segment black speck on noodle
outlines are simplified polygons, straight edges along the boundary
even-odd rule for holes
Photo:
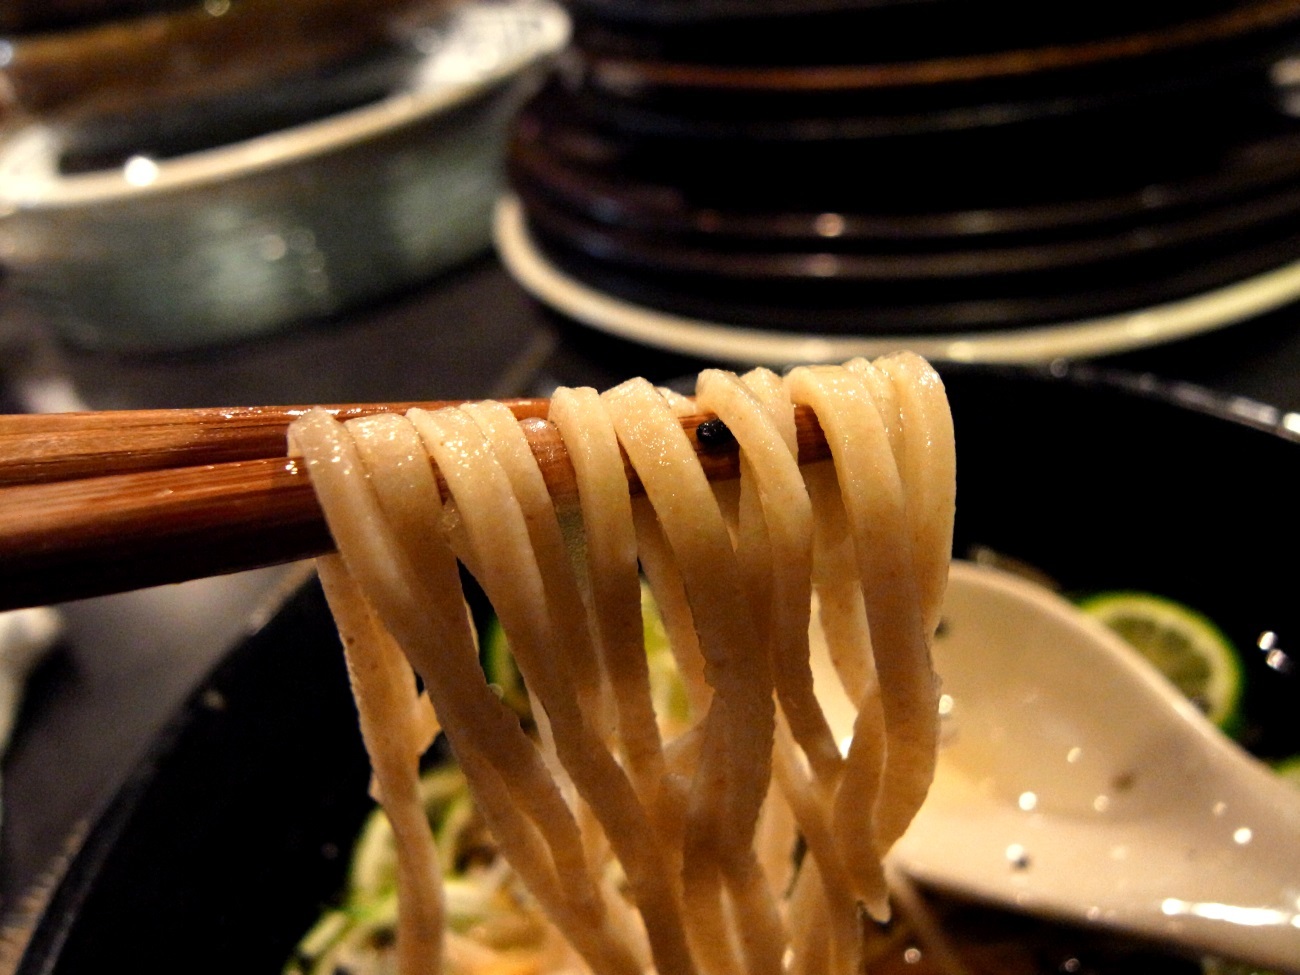
[[[703,422],[696,428],[696,438],[699,445],[703,448],[711,450],[727,448],[735,445],[735,437],[722,419],[715,418]]]

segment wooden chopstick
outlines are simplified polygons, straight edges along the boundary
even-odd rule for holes
[[[175,410],[130,410],[70,413],[0,415],[0,487],[18,484],[41,483],[115,474],[283,456],[287,426],[310,407],[300,406],[277,406]],[[436,409],[465,401],[436,401],[372,404],[336,404],[322,407],[342,420],[383,412],[403,413],[413,407]],[[548,401],[539,397],[503,400],[519,418],[547,415]]]
[[[0,417],[0,442],[7,446],[8,486],[0,487],[0,610],[67,601],[299,560],[332,551],[332,542],[306,471],[285,451],[285,432],[296,407],[283,411],[232,411],[235,423],[257,433],[220,432],[221,420],[203,411],[154,411],[150,418],[139,414],[73,414],[38,419],[45,428],[26,438],[19,417]],[[547,400],[512,401],[557,506],[576,497],[572,468],[556,429],[544,420]],[[732,441],[702,445],[695,432],[710,416],[695,416],[681,421],[710,480],[737,477],[740,462]],[[827,458],[830,452],[812,411],[797,409],[801,464]],[[212,457],[201,443],[207,438],[237,444],[245,459],[193,463],[194,457]],[[355,416],[431,403],[336,407],[342,416]],[[98,454],[85,449],[96,431],[114,441]],[[136,434],[166,429],[171,434],[153,439]],[[628,466],[629,485],[638,492],[640,484]],[[52,470],[70,471],[63,479],[51,480]],[[92,474],[97,463],[109,473]],[[67,439],[44,439],[51,432]],[[189,440],[183,432],[198,427]]]
[[[281,563],[331,550],[331,543],[309,482],[290,460],[257,460],[0,488],[0,609],[66,601]]]

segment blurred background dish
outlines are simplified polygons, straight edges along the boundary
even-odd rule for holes
[[[1143,315],[1256,280],[1300,261],[1300,127],[1293,90],[1299,77],[1300,2],[1199,3],[1174,9],[1107,3],[1044,13],[1022,3],[957,4],[941,0],[754,5],[574,1],[574,41],[547,85],[522,110],[511,137],[510,178],[532,246],[558,273],[618,301],[723,327],[846,339],[885,336],[898,340],[1043,330],[1122,315]],[[1170,337],[1153,329],[1149,343]]]
[[[417,31],[430,25],[461,0],[282,0],[190,0],[184,3],[155,3],[154,8],[137,13],[125,4],[113,16],[76,22],[54,29],[10,34],[2,67],[5,101],[0,121],[6,128],[32,120],[58,125],[68,143],[63,168],[84,169],[93,165],[95,149],[156,153],[155,142],[199,137],[209,129],[208,141],[242,111],[254,117],[283,88],[296,88],[303,113],[312,111],[310,88],[322,88],[321,105],[339,97],[336,86],[323,82],[363,61],[410,59],[410,44]]]
[[[250,41],[249,64],[279,64],[259,71],[261,87],[219,83],[197,104],[176,93],[163,108],[133,97],[103,101],[87,97],[34,123],[13,126],[0,144],[0,258],[15,296],[46,314],[62,336],[78,344],[123,349],[185,348],[252,335],[286,325],[333,315],[417,283],[488,246],[491,203],[500,188],[503,142],[511,116],[536,82],[535,71],[567,39],[568,21],[562,9],[543,0],[486,0],[433,7],[435,14],[393,36],[396,4],[349,4],[350,15],[372,17],[376,31],[347,41],[351,51],[302,72],[274,54],[264,33]],[[233,6],[208,20],[218,33],[243,14]],[[336,20],[321,36],[351,37]],[[268,79],[287,63],[289,74]],[[365,43],[386,32],[384,44]]]

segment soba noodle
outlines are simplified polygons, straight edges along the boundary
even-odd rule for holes
[[[922,802],[934,770],[938,715],[929,651],[946,579],[955,498],[952,428],[942,384],[923,359],[902,354],[838,367],[800,367],[787,374],[704,371],[692,400],[634,379],[606,392],[557,389],[549,416],[572,462],[579,503],[570,509],[554,504],[520,423],[499,403],[339,422],[323,412],[308,413],[291,428],[291,446],[306,462],[340,554],[320,560],[320,574],[343,640],[378,799],[391,820],[398,853],[400,972],[487,971],[500,958],[446,930],[437,851],[419,797],[419,758],[441,728],[498,848],[570,949],[549,952],[541,969],[660,975],[839,975],[859,968],[862,913],[887,918],[890,900],[882,860]],[[493,604],[530,697],[536,730],[531,734],[487,682],[460,580],[463,565]],[[640,618],[643,576],[659,608],[691,714],[684,727],[672,727],[655,707]],[[858,710],[851,741],[837,742],[814,692],[808,632],[814,604],[839,682]],[[715,413],[734,437],[742,461],[738,484],[710,483],[678,418],[690,412]],[[794,404],[812,408],[830,445],[832,461],[799,467]],[[624,470],[625,455],[644,491],[633,497]]]

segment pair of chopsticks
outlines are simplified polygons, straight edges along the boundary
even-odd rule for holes
[[[0,416],[0,610],[61,602],[295,561],[332,551],[333,545],[307,474],[286,452],[286,428],[307,407],[249,407],[228,409],[122,411]],[[525,430],[556,503],[575,494],[572,470],[560,439],[549,423],[525,423]],[[739,466],[736,450],[729,440],[702,446],[694,432],[711,417],[697,416],[682,421],[711,480],[737,476]],[[825,439],[810,410],[797,411],[801,463],[827,457]],[[463,401],[325,406],[340,419],[419,407],[435,409]],[[518,419],[545,418],[549,402],[545,399],[504,400]],[[633,490],[640,488],[629,468]]]

